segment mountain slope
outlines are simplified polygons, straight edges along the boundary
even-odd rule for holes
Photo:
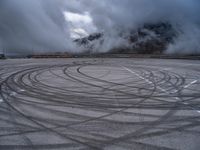
[[[111,47],[108,51],[110,53],[138,53],[142,54],[144,53],[148,54],[157,53],[161,53],[167,48],[168,44],[173,42],[173,40],[177,35],[176,31],[173,29],[172,25],[171,25],[167,23],[159,23],[157,24],[146,24],[142,27],[137,30],[135,30],[127,32],[121,32],[117,34],[118,38],[122,38],[125,44],[123,44]],[[83,38],[74,40],[75,43],[79,46],[85,49],[85,51],[90,52],[97,51],[97,46],[98,44],[98,49],[101,49],[101,45],[103,47],[104,44],[106,44],[108,38],[106,34],[107,33],[95,33]],[[101,52],[101,50],[98,51],[99,52]]]

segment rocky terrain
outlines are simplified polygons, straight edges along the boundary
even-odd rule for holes
[[[137,30],[133,30],[125,33],[121,32],[119,33],[119,37],[126,41],[129,44],[125,46],[123,45],[115,47],[109,50],[109,53],[127,53],[148,54],[160,54],[167,48],[168,44],[173,42],[173,40],[177,35],[176,31],[174,29],[171,24],[167,23],[160,23],[156,24],[146,24],[142,27]],[[105,36],[108,36],[104,33],[95,33],[86,37],[74,40],[75,43],[86,50],[88,52],[93,52],[95,48],[95,44],[103,45],[103,44],[108,41],[105,40]]]

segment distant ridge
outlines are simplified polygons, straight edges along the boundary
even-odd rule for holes
[[[120,38],[123,38],[128,44],[128,46],[121,46],[115,47],[109,50],[109,53],[127,53],[148,54],[161,54],[167,47],[169,43],[173,43],[173,40],[177,35],[176,31],[173,28],[171,24],[167,23],[160,23],[156,24],[146,24],[142,27],[135,31],[131,31],[127,34],[121,33],[119,34]],[[86,37],[74,40],[75,43],[79,46],[85,49],[86,51],[91,52],[95,49],[95,45],[98,41],[98,44],[104,44],[104,42],[106,42],[104,33],[95,33]]]

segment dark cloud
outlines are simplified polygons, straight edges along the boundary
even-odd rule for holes
[[[170,44],[166,52],[171,53],[189,53],[200,52],[200,47],[198,43],[200,42],[200,0],[138,0],[103,0],[99,1],[93,0],[88,0],[86,1],[82,1],[83,5],[89,10],[91,14],[95,24],[101,32],[101,29],[110,36],[111,42],[106,43],[106,44],[110,43],[111,44],[108,48],[112,47],[116,43],[112,43],[114,37],[120,40],[116,36],[116,32],[130,32],[130,30],[136,30],[146,24],[150,23],[154,24],[162,22],[166,22],[170,23],[173,27],[179,34],[173,43]]]
[[[199,40],[200,38],[200,0],[98,0],[100,1],[94,0],[0,0],[0,45],[1,49],[5,49],[8,53],[18,53],[16,52],[28,53],[37,51],[73,51],[77,50],[70,38],[69,24],[65,19],[63,13],[64,11],[68,11],[79,14],[84,14],[87,12],[93,18],[93,23],[96,27],[98,32],[104,32],[105,36],[105,41],[103,45],[96,42],[96,51],[107,51],[116,46],[129,44],[120,37],[118,33],[123,32],[128,34],[131,30],[136,30],[144,25],[144,24],[151,23],[155,24],[161,22],[169,22],[179,34],[173,43],[170,44],[165,52],[172,53],[176,52],[189,53],[200,52]],[[92,28],[89,24],[87,28]]]
[[[0,45],[1,49],[5,49],[6,53],[31,53],[35,51],[60,51],[70,49],[70,40],[68,34],[69,34],[66,21],[65,20],[63,14],[62,2],[58,0],[59,1],[51,0],[1,0],[0,3]]]

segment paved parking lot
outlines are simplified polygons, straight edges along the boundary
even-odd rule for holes
[[[79,149],[83,150],[90,149],[120,150],[125,149],[146,150],[167,149],[198,150],[200,145],[200,61],[191,60],[151,59],[132,59],[124,58],[116,59],[112,58],[108,59],[80,59],[23,59],[1,60],[0,63],[0,132],[0,149],[5,150],[15,149],[20,150],[38,149],[45,150],[56,149],[54,150]]]

